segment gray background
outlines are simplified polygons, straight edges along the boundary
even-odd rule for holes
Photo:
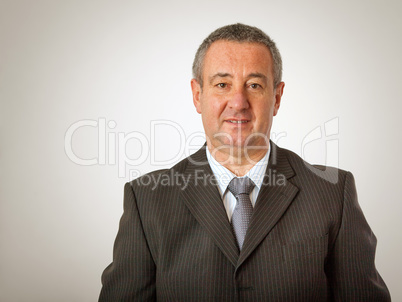
[[[0,199],[0,301],[96,301],[100,288],[100,274],[112,259],[112,247],[122,209],[123,183],[140,174],[168,166],[202,145],[202,124],[192,104],[190,85],[192,60],[197,47],[210,31],[236,21],[258,26],[275,39],[283,56],[285,91],[279,115],[274,119],[273,138],[280,145],[291,149],[313,163],[330,163],[351,171],[355,175],[361,206],[378,240],[376,265],[388,285],[394,301],[402,301],[401,242],[401,136],[400,132],[402,49],[401,1],[197,1],[0,1]],[[67,143],[78,157],[98,161],[93,165],[76,164],[66,152],[65,137],[71,124],[89,120],[110,123],[101,133],[101,143],[98,142],[98,127],[80,127]],[[329,138],[324,127],[329,121],[336,122]],[[321,139],[311,140],[317,130],[323,130]],[[106,161],[98,160],[98,153],[107,155]],[[165,121],[153,128],[151,121]],[[115,141],[122,142],[116,152]]]

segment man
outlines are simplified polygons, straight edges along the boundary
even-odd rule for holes
[[[124,210],[115,244],[113,262],[103,273],[100,301],[363,301],[390,301],[389,293],[374,264],[376,240],[367,223],[358,204],[353,177],[350,172],[330,168],[310,166],[295,154],[270,142],[269,137],[273,118],[278,112],[284,87],[281,77],[281,57],[273,41],[259,29],[241,24],[236,24],[219,28],[204,40],[197,52],[193,67],[194,78],[191,82],[194,106],[201,115],[207,139],[206,146],[168,170],[155,171],[125,185]],[[149,179],[164,181],[150,184]]]

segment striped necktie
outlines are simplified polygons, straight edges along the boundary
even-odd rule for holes
[[[253,206],[252,206],[249,194],[253,189],[255,185],[249,177],[240,178],[234,177],[231,181],[228,186],[229,191],[234,195],[237,201],[232,217],[231,222],[232,228],[234,233],[240,250],[241,250],[253,211]]]

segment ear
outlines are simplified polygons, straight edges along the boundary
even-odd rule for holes
[[[197,113],[201,114],[201,104],[200,99],[201,91],[201,87],[197,80],[196,79],[192,79],[191,82],[191,86],[193,97],[193,102],[196,109]]]
[[[280,106],[281,100],[283,93],[285,84],[284,82],[280,82],[275,89],[275,99],[274,110],[273,115],[276,116],[278,112]]]

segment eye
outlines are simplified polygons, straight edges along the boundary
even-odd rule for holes
[[[255,84],[251,84],[250,86],[252,89],[256,89],[262,86],[258,84],[253,83]]]
[[[222,88],[226,88],[227,86],[227,84],[225,83],[219,83],[218,82],[217,87]]]

